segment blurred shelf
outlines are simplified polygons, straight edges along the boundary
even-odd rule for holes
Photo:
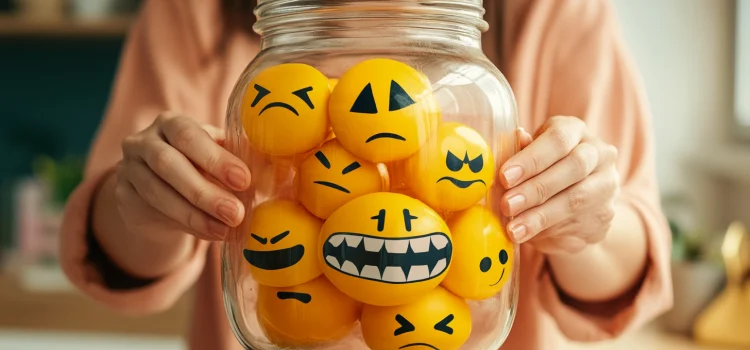
[[[86,38],[119,37],[124,36],[127,32],[134,20],[134,16],[122,16],[103,19],[83,19],[62,17],[57,19],[49,19],[35,18],[12,15],[0,15],[0,37],[30,37],[53,38]]]
[[[692,154],[690,160],[693,165],[699,170],[724,178],[733,180],[742,183],[746,183],[750,184],[750,145],[737,144],[739,145],[721,145],[708,147]]]

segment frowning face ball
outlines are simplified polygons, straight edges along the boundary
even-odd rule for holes
[[[368,347],[375,350],[424,349],[457,350],[468,340],[472,327],[472,321],[469,307],[464,300],[454,295],[439,286],[412,303],[397,306],[383,307],[364,305],[361,321],[363,336]]]
[[[258,283],[269,286],[282,287],[292,286],[309,281],[316,277],[320,276],[322,272],[315,256],[318,235],[322,224],[320,220],[309,213],[300,205],[290,201],[282,200],[271,200],[258,205],[255,209],[248,225],[249,235],[243,254],[249,265],[250,272]]]
[[[241,111],[244,128],[250,143],[264,153],[279,156],[288,156],[309,151],[323,142],[329,130],[328,115],[328,103],[330,96],[329,80],[319,71],[308,65],[296,63],[287,63],[267,68],[250,81],[242,101]]]
[[[452,267],[441,285],[462,298],[479,300],[486,299],[498,293],[509,280],[513,273],[514,246],[505,233],[502,225],[498,218],[488,209],[484,206],[476,205],[464,211],[455,214],[447,221],[453,236],[455,246]]]
[[[439,215],[420,201],[399,193],[378,192],[356,198],[335,211],[326,221],[321,230],[318,249],[324,273],[338,289],[355,299],[368,304],[383,306],[404,304],[410,302],[439,285],[450,267],[453,247],[448,227]]]
[[[330,103],[330,117],[333,130],[344,147],[357,156],[372,162],[387,162],[406,158],[415,153],[430,135],[439,118],[438,104],[432,93],[430,82],[423,74],[403,63],[388,59],[373,59],[359,63],[347,71],[339,80],[332,93]]]
[[[343,148],[336,138],[327,142],[318,150],[303,161],[300,166],[295,181],[297,196],[301,204],[319,218],[326,219],[334,211],[350,200],[365,194],[382,191],[384,189],[386,180],[377,165],[357,157],[353,155]]]
[[[479,133],[464,125],[457,123],[445,123],[438,128],[437,132],[417,154],[407,160],[407,181],[419,199],[439,211],[456,211],[468,208],[483,199],[494,182],[495,166],[495,161],[488,145]]]

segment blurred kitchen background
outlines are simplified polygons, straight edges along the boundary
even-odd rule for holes
[[[74,292],[56,264],[56,241],[63,203],[80,179],[83,161],[90,141],[105,108],[123,41],[139,7],[138,0],[0,0],[0,218],[0,349],[16,350],[159,349],[185,349],[182,341],[190,305],[189,295],[167,313],[142,319],[131,319],[116,315]],[[643,75],[653,111],[656,136],[658,178],[663,195],[663,205],[672,225],[675,295],[675,309],[655,323],[611,343],[585,346],[571,345],[571,349],[722,349],[716,342],[731,338],[731,334],[711,342],[696,342],[692,329],[696,318],[745,327],[750,334],[750,293],[729,279],[729,289],[740,287],[742,298],[730,307],[725,306],[727,283],[721,249],[727,231],[742,236],[743,223],[750,225],[750,0],[613,0],[620,18],[625,38]],[[750,344],[736,341],[727,348],[750,348]],[[730,248],[738,246],[724,244],[724,255],[732,253]]]

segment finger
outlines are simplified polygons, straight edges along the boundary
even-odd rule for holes
[[[184,117],[170,118],[163,122],[162,130],[168,143],[183,154],[198,167],[209,173],[227,187],[239,191],[245,190],[249,184],[250,174],[245,164],[239,159],[218,144],[211,135],[192,119]],[[211,131],[216,134],[216,130]]]
[[[542,172],[563,158],[581,141],[585,131],[585,124],[577,118],[555,118],[550,126],[525,148],[509,159],[501,168],[501,181],[506,188],[511,188]]]
[[[598,153],[598,157],[599,161],[596,170],[615,164],[616,164],[618,157],[618,149],[614,146],[606,143],[600,139],[597,139],[591,142],[597,147]]]
[[[502,212],[507,216],[515,216],[530,208],[540,205],[567,188],[583,180],[593,172],[598,163],[599,151],[592,143],[580,143],[562,160],[554,164],[547,170],[505,193],[501,205]]]
[[[141,152],[142,158],[151,170],[179,193],[193,205],[199,209],[222,221],[226,224],[233,227],[239,225],[243,218],[243,206],[235,196],[203,177],[188,159],[177,150],[159,139],[148,141],[148,144],[143,146]]]
[[[617,190],[617,185],[613,183],[612,175],[607,172],[595,172],[584,180],[558,194],[542,205],[527,210],[512,220],[508,225],[508,229],[514,241],[521,243],[533,238],[538,234],[592,207],[610,202]]]
[[[156,175],[145,164],[131,161],[127,168],[127,180],[146,204],[153,208],[166,217],[186,228],[199,238],[209,240],[224,239],[229,229],[228,225],[217,220],[191,204],[173,188]]]
[[[517,137],[519,141],[520,149],[523,149],[527,147],[533,140],[532,136],[522,128],[518,128],[516,131],[516,137]]]

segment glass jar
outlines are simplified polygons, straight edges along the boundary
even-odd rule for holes
[[[516,104],[509,83],[481,51],[481,33],[487,29],[481,0],[261,0],[255,12],[258,18],[255,28],[262,38],[262,50],[240,77],[228,105],[226,147],[248,164],[252,174],[252,189],[237,194],[247,208],[247,217],[224,244],[222,276],[226,310],[235,334],[246,349],[400,349],[412,347],[430,349],[498,349],[508,335],[514,317],[518,292],[519,248],[508,239],[497,199],[503,191],[497,180],[499,166],[518,150]]]

